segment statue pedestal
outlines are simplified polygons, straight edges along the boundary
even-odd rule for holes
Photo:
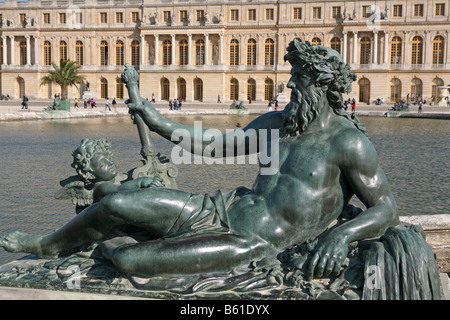
[[[275,101],[276,100],[279,102],[284,102],[282,103],[288,102],[288,99],[286,94],[284,93],[280,93],[275,97]]]
[[[70,100],[64,100],[60,101],[60,110],[69,111],[70,111]]]

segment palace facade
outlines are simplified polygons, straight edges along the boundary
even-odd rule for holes
[[[120,99],[128,95],[120,77],[126,63],[133,65],[140,74],[141,95],[150,98],[154,95],[157,101],[180,97],[186,101],[216,102],[219,95],[222,102],[237,100],[267,101],[276,97],[289,80],[290,65],[283,59],[289,42],[295,38],[336,49],[357,75],[350,97],[360,102],[371,102],[382,97],[388,101],[395,101],[408,95],[420,95],[425,99],[439,96],[441,86],[450,84],[450,2],[446,0],[361,1],[357,0],[334,1],[244,0],[32,0],[26,1],[4,0],[0,5],[0,91],[13,97],[50,98],[61,89],[57,86],[41,86],[40,81],[60,59],[76,60],[82,67],[81,72],[87,83],[79,88],[69,88],[69,98],[80,97],[87,92],[96,98],[116,97]]]

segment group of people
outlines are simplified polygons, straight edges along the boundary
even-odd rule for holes
[[[278,111],[278,101],[276,100],[274,101],[269,101],[268,105],[269,111],[273,111],[272,104],[273,102],[274,104],[274,109],[275,107],[274,111]]]
[[[385,101],[384,97],[380,98],[377,98],[376,102],[375,103],[376,105],[380,105],[384,103],[385,103]]]
[[[345,100],[344,103],[344,109],[347,111],[349,107],[350,105],[351,107],[352,112],[354,112],[356,111],[356,102],[354,98],[352,99],[348,98],[348,100]]]
[[[9,100],[10,98],[9,94],[4,95],[6,94],[1,94],[0,96],[0,100]]]
[[[180,97],[176,99],[170,99],[169,102],[169,110],[181,110],[182,104],[182,100]]]

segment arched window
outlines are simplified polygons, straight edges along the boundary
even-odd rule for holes
[[[124,85],[120,77],[118,78],[116,78],[116,98],[121,99],[123,99],[124,87]]]
[[[273,80],[268,78],[266,78],[264,84],[264,100],[268,101],[272,101],[273,99],[273,93],[274,89]]]
[[[199,78],[195,78],[194,81],[194,100],[198,101],[202,101],[203,99],[203,81]]]
[[[402,48],[402,40],[399,36],[395,36],[392,38],[391,45],[391,64],[401,64]]]
[[[3,49],[4,51],[3,45],[3,41],[0,41],[0,66],[1,64],[5,64],[7,63],[3,61]]]
[[[131,64],[134,65],[139,65],[140,63],[140,44],[138,40],[133,40],[131,44]]]
[[[444,39],[442,36],[438,35],[433,40],[433,56],[432,61],[433,65],[440,65],[444,64]]]
[[[239,98],[239,84],[237,79],[233,78],[230,81],[230,100],[238,100]]]
[[[168,65],[172,64],[172,55],[171,51],[172,45],[171,40],[167,40],[169,39],[163,41],[163,63],[164,65]]]
[[[52,61],[51,54],[51,46],[50,41],[44,41],[43,49],[44,65],[51,65]]]
[[[187,65],[188,63],[188,44],[187,40],[183,39],[179,41],[179,57],[180,61],[179,62],[180,65]]]
[[[311,42],[311,45],[321,45],[321,42],[320,38],[316,37],[314,37]]]
[[[170,83],[168,79],[167,78],[163,78],[161,81],[162,93],[161,100],[169,100],[170,98]]]
[[[422,64],[423,58],[423,39],[419,36],[415,36],[412,41],[412,47],[411,64],[415,65]]]
[[[438,103],[441,100],[439,96],[439,86],[444,86],[444,82],[442,79],[438,78],[434,78],[432,82],[432,97],[434,97],[434,102]]]
[[[265,65],[274,65],[274,40],[272,39],[266,39],[265,44]]]
[[[107,99],[108,97],[108,83],[106,79],[105,78],[101,78],[100,83],[100,94],[102,99]]]
[[[230,65],[237,66],[235,65],[239,65],[239,41],[235,39],[232,39],[230,43]]]
[[[256,82],[254,79],[250,78],[247,81],[247,99],[253,101],[257,100],[256,99]]]
[[[390,83],[390,101],[393,102],[399,102],[401,98],[401,82],[399,79],[395,78],[393,78]]]
[[[415,99],[422,95],[422,82],[420,79],[416,78],[413,78],[411,82],[411,98],[412,100],[413,95]]]
[[[100,44],[100,65],[106,66],[107,64],[108,66],[108,45],[107,41],[103,40],[102,40]]]
[[[20,52],[20,64],[22,65],[26,65],[27,63],[27,45],[25,40],[21,40],[19,44]]]
[[[341,53],[341,39],[338,37],[333,37],[331,40],[330,44],[331,48],[338,52],[340,55]]]
[[[186,83],[185,79],[181,78],[179,78],[177,82],[178,82],[178,97],[180,97],[184,102],[186,99]]]
[[[116,64],[117,66],[121,66],[124,65],[124,46],[122,41],[120,40],[119,39],[116,43]]]
[[[61,60],[67,61],[67,43],[64,41],[60,41],[59,47],[60,59]]]
[[[365,36],[361,39],[360,44],[360,64],[368,64],[370,63],[371,49],[371,39],[367,36]]]
[[[75,45],[75,53],[76,63],[79,65],[83,65],[84,63],[84,50],[82,41],[78,40]]]
[[[247,65],[256,65],[256,40],[252,39],[249,39],[247,43]]]
[[[366,78],[363,78],[358,81],[359,86],[359,102],[369,103],[370,101],[370,81]]]
[[[17,80],[19,88],[19,97],[22,98],[24,97],[25,93],[25,81],[22,77],[18,77]]]
[[[205,44],[204,40],[200,39],[196,41],[196,65],[204,65],[205,63]]]

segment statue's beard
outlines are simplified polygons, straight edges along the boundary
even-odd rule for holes
[[[320,113],[320,106],[319,106],[321,98],[324,94],[320,88],[311,87],[304,90],[300,90],[294,87],[291,92],[291,99],[289,104],[285,108],[283,112],[283,130],[285,135],[294,135],[299,131],[304,132],[307,127]]]

